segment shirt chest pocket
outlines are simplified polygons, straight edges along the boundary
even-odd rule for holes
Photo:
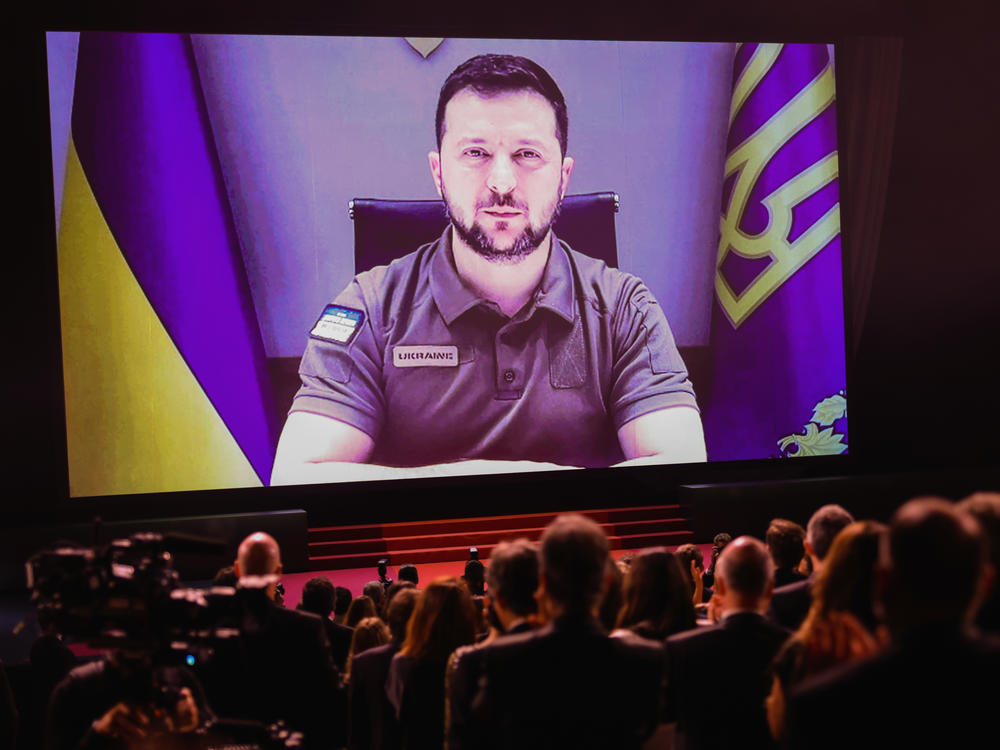
[[[550,332],[549,353],[549,374],[552,387],[558,389],[582,388],[586,381],[589,367],[586,341],[581,319],[577,317],[570,331]]]

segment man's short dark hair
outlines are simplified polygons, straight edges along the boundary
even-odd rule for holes
[[[813,553],[819,560],[823,560],[826,556],[835,537],[845,527],[854,522],[853,516],[840,505],[828,504],[821,507],[813,513],[807,524],[806,537],[812,547]]]
[[[403,564],[398,571],[398,579],[412,582],[414,585],[418,585],[419,581],[418,571],[415,565],[411,564]]]
[[[787,519],[775,518],[771,522],[766,532],[765,541],[777,568],[782,569],[796,568],[804,554],[804,548],[805,530],[798,524]]]
[[[556,125],[556,136],[560,146],[562,156],[566,156],[568,140],[568,115],[564,97],[558,86],[546,70],[530,59],[518,56],[499,54],[484,54],[473,57],[459,65],[444,82],[440,91],[436,114],[436,138],[439,151],[444,134],[446,105],[457,93],[468,88],[481,97],[487,98],[505,93],[528,90],[536,92],[547,100],[553,107]]]
[[[335,596],[334,613],[339,616],[345,615],[352,601],[353,597],[349,589],[342,586],[335,586]]]
[[[599,525],[589,518],[575,514],[562,514],[550,523],[542,535],[540,554],[540,576],[544,577],[548,596],[556,603],[563,606],[571,615],[583,615],[596,604],[601,594],[609,548],[607,537]]]
[[[892,573],[890,599],[906,608],[905,616],[915,622],[955,622],[964,617],[976,593],[983,567],[988,559],[988,547],[980,525],[972,515],[960,510],[946,500],[935,498],[919,498],[907,502],[892,516],[887,543],[887,550]]]
[[[303,610],[317,614],[326,619],[334,609],[336,598],[335,587],[327,577],[315,577],[308,580],[303,586],[300,605]]]
[[[491,597],[501,600],[504,606],[520,616],[525,616],[536,611],[537,606],[534,594],[538,587],[539,567],[538,554],[533,544],[526,539],[518,539],[514,541],[502,541],[491,552],[487,574],[487,581]]]
[[[471,559],[466,562],[463,577],[470,592],[474,597],[484,595],[485,568],[482,562],[477,559]]]

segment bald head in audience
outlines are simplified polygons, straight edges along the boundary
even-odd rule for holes
[[[279,546],[274,538],[263,532],[255,532],[244,539],[239,546],[234,567],[235,572],[238,577],[280,576],[282,569]],[[275,599],[277,579],[268,584],[267,591],[269,598]]]
[[[718,607],[721,614],[740,611],[762,612],[767,607],[773,587],[774,575],[774,565],[767,548],[763,542],[748,536],[741,536],[727,545],[720,555],[716,567],[716,595],[719,599]]]

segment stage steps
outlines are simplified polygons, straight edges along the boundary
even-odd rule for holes
[[[525,537],[533,541],[539,539],[545,527],[558,513],[541,513],[366,525],[317,527],[308,529],[308,571],[337,570],[375,566],[380,559],[387,559],[390,565],[459,561],[468,559],[468,547],[477,546],[482,560],[488,559],[491,550],[499,541]],[[675,546],[694,541],[690,513],[684,505],[659,505],[638,507],[579,511],[601,525],[608,537],[612,549],[639,549],[652,546]]]

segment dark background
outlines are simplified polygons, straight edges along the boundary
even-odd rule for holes
[[[311,525],[659,503],[690,497],[685,484],[726,484],[716,497],[769,515],[795,501],[809,504],[805,515],[824,497],[848,502],[856,515],[879,514],[918,492],[960,496],[977,488],[999,488],[1000,414],[996,404],[1000,259],[996,228],[1000,178],[997,137],[1000,126],[996,79],[1000,64],[988,2],[924,2],[711,0],[633,8],[614,3],[591,9],[575,2],[566,9],[490,4],[348,7],[343,3],[216,3],[210,10],[185,1],[136,9],[129,3],[78,4],[19,14],[10,41],[7,178],[15,194],[6,213],[3,313],[6,493],[0,505],[3,529],[87,520],[96,514],[112,519],[306,508]],[[851,455],[834,459],[768,461],[686,467],[663,467],[343,486],[277,488],[68,500],[67,489],[44,39],[45,29],[368,34],[391,36],[484,36],[731,41],[821,41],[837,43],[838,110],[840,118]]]

